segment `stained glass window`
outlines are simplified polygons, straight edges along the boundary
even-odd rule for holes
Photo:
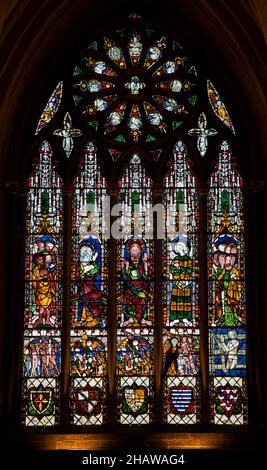
[[[165,235],[163,246],[163,313],[164,319],[163,342],[164,418],[165,422],[173,424],[187,424],[200,422],[200,365],[199,354],[200,350],[199,319],[199,293],[198,236],[199,225],[198,216],[198,197],[195,178],[192,173],[188,162],[186,146],[182,141],[178,141],[175,147],[171,167],[164,181]]]
[[[39,159],[31,176],[28,181],[27,206],[25,286],[24,346],[23,389],[22,423],[29,426],[44,426],[57,424],[59,420],[59,392],[61,371],[61,325],[62,301],[62,182],[56,172],[52,159],[52,148],[48,142],[44,140],[39,150]]]
[[[75,179],[74,184],[72,228],[71,319],[71,361],[70,365],[71,383],[70,395],[72,416],[71,420],[74,425],[98,425],[103,423],[105,418],[106,392],[107,386],[107,249],[104,235],[106,220],[104,216],[106,199],[107,184],[99,169],[95,146],[91,142],[86,145],[79,175]]]
[[[203,67],[193,61],[180,39],[148,26],[139,15],[131,15],[124,27],[90,37],[82,51],[75,58],[76,67],[68,71],[52,92],[39,120],[35,133],[37,141],[47,135],[39,150],[39,158],[28,181],[25,298],[23,391],[22,422],[27,425],[39,426],[54,425],[59,422],[59,393],[61,376],[65,387],[69,383],[68,411],[70,424],[78,426],[98,426],[113,422],[112,412],[119,424],[138,425],[162,422],[167,425],[197,424],[202,422],[201,402],[205,401],[205,382],[209,383],[209,421],[213,424],[243,424],[247,422],[245,258],[242,180],[233,161],[230,142],[238,142],[229,103],[206,75]],[[63,205],[62,182],[56,171],[50,141],[55,146],[66,184],[72,188],[72,211],[65,205],[63,261]],[[160,217],[164,227],[163,237],[157,236],[154,200],[162,203]],[[219,154],[215,169],[210,167],[219,146]],[[109,207],[109,190],[118,206]],[[202,367],[208,355],[209,371]],[[201,263],[208,256],[207,272]],[[162,404],[161,410],[155,409],[154,402]],[[208,321],[208,331],[202,328]]]
[[[153,226],[151,209],[152,203],[152,181],[147,175],[138,155],[134,153],[118,184],[119,190],[118,201],[121,205],[122,212],[121,223],[121,239],[118,243],[118,249],[117,288],[118,296],[117,366],[118,400],[118,410],[119,422],[125,424],[146,424],[152,421],[153,373],[154,343],[154,294],[153,243],[151,239],[151,231]]]
[[[210,189],[208,199],[208,228],[209,232],[208,247],[209,307],[210,387],[210,419],[213,424],[243,424],[247,422],[246,339],[245,298],[245,259],[243,197],[242,192],[242,180],[234,168],[232,161],[231,145],[224,140],[220,146],[219,157],[215,170],[210,179]]]

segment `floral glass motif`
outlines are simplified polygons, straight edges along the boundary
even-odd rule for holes
[[[93,101],[91,105],[87,105],[84,110],[82,114],[85,116],[94,116],[97,112],[101,112],[105,110],[116,98],[116,96],[105,96],[102,98],[97,98]]]
[[[76,138],[82,135],[82,131],[81,130],[76,128],[76,129],[72,127],[72,120],[70,114],[67,112],[64,117],[63,125],[63,129],[58,129],[53,132],[53,134],[57,136],[62,137],[62,143],[63,149],[65,152],[67,158],[69,158],[73,148],[74,144],[73,138]]]
[[[126,67],[125,58],[124,60],[122,48],[117,45],[116,46],[116,42],[107,38],[104,38],[104,48],[106,49],[109,59],[115,62],[120,68],[125,69]]]
[[[100,81],[95,79],[90,79],[92,80],[80,80],[80,82],[75,84],[74,86],[78,88],[83,92],[88,91],[91,93],[96,93],[100,91],[110,89],[115,87],[116,86],[112,83],[104,81]]]
[[[176,99],[170,98],[166,98],[166,100],[163,96],[159,95],[153,95],[153,99],[163,107],[166,111],[182,114],[188,114],[183,105],[179,105]]]
[[[126,83],[125,86],[126,89],[130,90],[131,95],[139,95],[142,89],[143,89],[146,87],[145,83],[141,82],[138,76],[132,76],[130,82]]]
[[[144,102],[144,107],[147,117],[148,122],[153,126],[157,126],[160,131],[166,133],[166,129],[167,125],[164,121],[162,114],[157,111],[154,107],[147,102]]]
[[[146,56],[146,58],[144,64],[144,68],[150,69],[163,55],[163,52],[166,47],[166,37],[162,37],[161,39],[156,41],[148,50]]]
[[[47,103],[39,121],[37,127],[35,134],[36,135],[50,122],[58,110],[61,102],[63,91],[63,81],[60,81],[50,97]]]
[[[242,181],[235,169],[232,160],[232,154],[230,144],[224,140],[220,145],[218,162],[209,182],[210,188],[208,198],[208,229],[209,233],[208,242],[209,304],[209,333],[210,355],[210,402],[211,422],[218,424],[245,424],[247,420],[246,346],[245,291],[245,259]]]
[[[83,62],[85,65],[86,69],[90,72],[92,72],[97,75],[106,75],[110,77],[115,77],[118,75],[117,74],[112,68],[107,65],[105,61],[99,60],[94,60],[93,58],[89,57],[88,58],[84,58]],[[77,67],[75,67],[74,72],[74,76],[81,75],[79,74],[83,71],[80,68],[80,72],[77,71]]]
[[[156,83],[155,88],[159,88],[162,90],[169,90],[176,93],[180,93],[182,91],[189,91],[192,84],[188,81],[183,81],[176,79],[174,79],[174,80]]]
[[[213,136],[217,134],[216,130],[212,128],[211,129],[207,129],[207,121],[206,116],[204,112],[202,112],[199,117],[198,120],[198,128],[189,129],[188,134],[192,136],[197,136],[197,147],[199,152],[202,157],[204,157],[207,151],[208,145],[208,137]]]
[[[180,68],[181,70],[184,66],[185,61],[188,60],[187,57],[183,58],[178,57],[173,60],[169,60],[164,63],[163,65],[154,72],[153,76],[161,77],[163,75],[168,75],[173,74]]]
[[[192,173],[186,156],[187,152],[185,144],[179,140],[175,147],[170,169],[164,181],[165,191],[163,197],[165,212],[165,238],[163,242],[163,320],[164,324],[163,337],[163,354],[164,422],[172,424],[186,424],[199,422],[200,416],[200,371],[199,350],[200,346],[199,323],[199,296],[198,231],[199,226],[198,217],[198,197],[195,178]]]
[[[226,107],[219,94],[215,87],[210,80],[207,80],[207,88],[208,98],[213,111],[218,118],[229,128],[230,128],[234,135],[235,135],[235,130],[232,122]]]
[[[122,102],[121,104],[116,107],[115,107],[113,112],[112,112],[108,115],[106,123],[104,125],[104,134],[108,134],[108,133],[113,131],[116,130],[116,126],[117,126],[122,122],[127,104],[126,102]]]
[[[179,125],[192,113],[197,99],[198,88],[196,68],[185,55],[177,56],[176,43],[166,36],[156,37],[155,31],[148,32],[154,36],[147,41],[148,31],[138,27],[138,20],[134,26],[114,31],[106,36],[101,40],[92,42],[93,46],[87,49],[89,55],[83,55],[78,65],[74,69],[73,78],[74,102],[90,127],[114,142],[125,144],[132,142],[150,143],[161,140],[166,132],[171,132],[176,129],[171,120],[171,114],[177,120],[177,114],[183,118]],[[123,108],[122,112],[117,110]]]
[[[72,423],[76,425],[98,425],[103,424],[105,417],[105,407],[107,372],[106,368],[107,354],[107,332],[106,328],[107,320],[107,251],[104,233],[105,229],[105,220],[104,215],[107,186],[105,178],[101,176],[97,162],[96,149],[93,143],[89,142],[85,147],[84,154],[80,167],[80,172],[74,182],[72,240],[71,333],[71,380],[70,399],[72,412],[71,417]]]
[[[118,408],[118,419],[121,424],[146,424],[151,422],[152,416],[151,402],[152,398],[153,374],[153,359],[154,351],[153,346],[154,330],[153,307],[154,290],[153,271],[153,244],[151,240],[146,239],[146,234],[152,229],[153,221],[151,209],[152,205],[152,181],[146,174],[139,156],[135,154],[131,159],[123,174],[122,178],[118,183],[119,192],[118,200],[122,207],[123,215],[120,221],[120,227],[123,238],[118,243],[117,305],[118,311],[117,356]]]
[[[39,151],[40,156],[32,174],[28,180],[27,205],[27,213],[26,244],[24,338],[23,392],[22,399],[22,423],[28,426],[46,426],[58,424],[59,418],[59,388],[61,348],[62,279],[62,258],[63,254],[62,221],[63,202],[62,197],[62,182],[55,170],[52,160],[52,148],[48,142],[44,141],[41,145]]]

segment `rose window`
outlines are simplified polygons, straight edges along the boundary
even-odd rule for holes
[[[192,112],[196,102],[198,89],[196,68],[177,42],[152,30],[140,27],[137,22],[128,29],[117,30],[97,40],[91,42],[81,58],[73,73],[73,95],[74,101],[83,117],[90,127],[110,141],[122,143],[129,141],[147,143],[160,141],[168,134],[182,126]]]

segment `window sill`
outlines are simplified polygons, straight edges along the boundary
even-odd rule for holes
[[[48,429],[7,429],[0,439],[5,442],[11,447],[27,448],[29,450],[94,450],[98,451],[135,448],[140,450],[143,449],[176,449],[191,450],[196,449],[203,450],[208,449],[221,450],[225,449],[234,450],[252,450],[258,448],[264,442],[265,430],[260,427],[253,427],[245,426],[236,428],[228,427],[212,429],[194,429],[181,430],[166,428],[166,430],[163,426],[156,429],[126,427],[106,430],[101,429],[91,430],[86,429],[82,432],[76,429],[67,432]]]

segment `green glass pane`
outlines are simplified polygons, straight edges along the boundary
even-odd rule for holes
[[[91,126],[89,127],[96,131],[98,126],[98,122],[96,121],[88,121],[88,125]]]
[[[93,191],[88,191],[86,195],[86,200],[87,204],[94,204],[95,202],[95,195]]]
[[[197,99],[197,97],[198,96],[194,95],[190,97],[189,96],[188,100],[192,106],[196,106],[195,105]]]
[[[175,130],[177,129],[180,128],[183,123],[183,121],[173,121],[172,126],[174,131]]]
[[[98,49],[97,42],[95,41],[91,43],[88,47],[88,49],[98,50],[96,49]]]
[[[73,75],[74,76],[80,75],[82,72],[81,68],[79,66],[75,66],[74,70]]]
[[[122,136],[124,135],[119,135],[113,139],[118,142],[125,142],[126,141],[124,137]]]
[[[47,190],[44,190],[41,195],[41,212],[44,213],[48,213],[49,211],[49,195]]]
[[[79,95],[74,95],[73,98],[76,106],[78,106],[81,101],[82,101],[82,97],[78,96]]]
[[[147,36],[148,37],[152,36],[155,32],[155,30],[150,29],[146,28],[146,32]]]
[[[140,196],[138,192],[137,191],[133,191],[132,194],[131,198],[132,206],[132,211],[134,210],[134,206],[139,204],[140,200]]]
[[[178,192],[177,190],[176,199],[176,210],[179,211],[180,204],[184,204],[184,195],[183,191],[179,190]]]
[[[188,69],[188,73],[192,75],[197,76],[197,72],[195,66],[191,66],[189,70]]]
[[[153,142],[157,140],[155,136],[154,138],[154,136],[149,134],[146,139],[146,143]]]
[[[221,199],[221,211],[224,212],[229,212],[230,206],[230,201],[229,192],[226,190],[222,190]]]
[[[124,36],[126,29],[127,28],[123,28],[115,30],[117,34],[121,37],[125,37]]]
[[[173,42],[173,49],[174,51],[178,49],[182,49],[182,47],[178,42],[174,41]]]

